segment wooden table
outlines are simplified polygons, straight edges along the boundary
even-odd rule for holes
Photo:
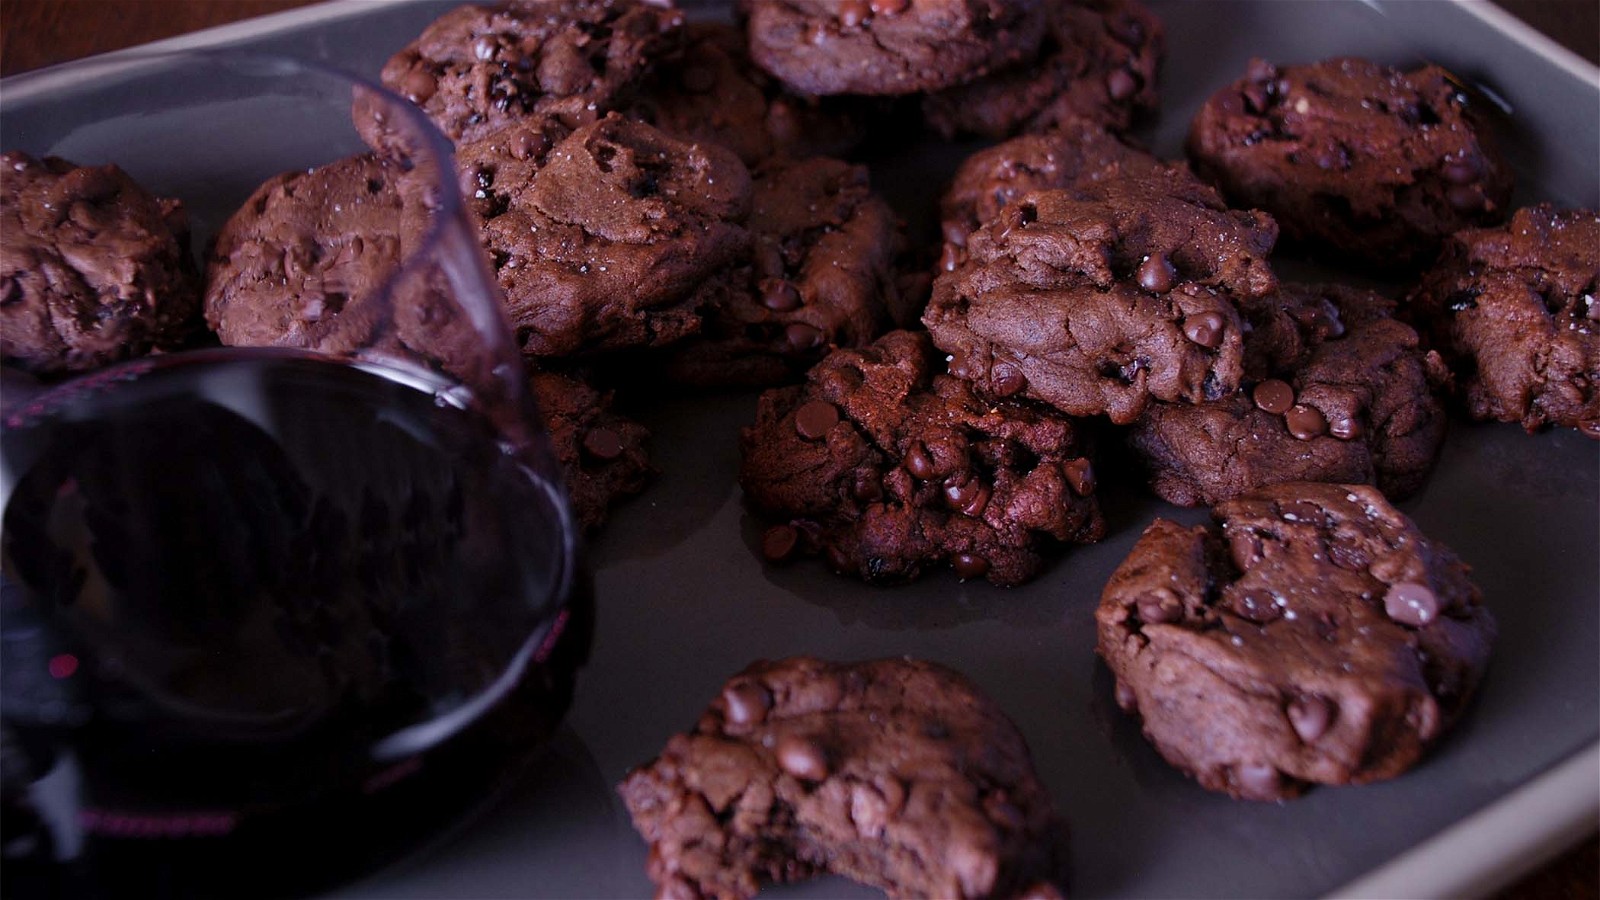
[[[0,4],[0,75],[7,75],[246,18],[306,5],[315,0],[3,0]],[[1499,895],[1497,900],[1597,900],[1600,896],[1600,838],[1590,838]],[[1593,0],[1500,0],[1500,4],[1590,61],[1600,61],[1600,5]]]

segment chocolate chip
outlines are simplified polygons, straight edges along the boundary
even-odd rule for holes
[[[1065,461],[1061,464],[1062,471],[1071,490],[1080,497],[1088,497],[1094,492],[1096,485],[1095,475],[1090,461],[1086,458],[1078,458]]]
[[[911,0],[870,0],[870,10],[877,15],[893,16],[905,12],[910,6]]]
[[[991,372],[991,377],[995,393],[1001,397],[1010,397],[1022,391],[1027,385],[1027,379],[1020,369],[1013,364],[1001,362],[994,365]]]
[[[762,538],[762,555],[771,562],[781,562],[790,558],[798,546],[799,540],[799,531],[789,524],[780,524],[767,529]]]
[[[1286,715],[1291,725],[1303,742],[1313,742],[1325,734],[1333,718],[1333,705],[1325,698],[1316,694],[1302,694],[1292,699],[1286,709]]]
[[[400,86],[401,92],[406,98],[419,105],[426,103],[437,92],[437,81],[430,73],[421,69],[414,69],[403,78]]]
[[[843,0],[838,9],[838,17],[841,25],[847,28],[856,28],[871,15],[871,6],[867,0]]]
[[[827,759],[821,748],[811,741],[798,735],[788,734],[780,739],[775,750],[778,763],[783,770],[795,778],[807,781],[821,781],[829,775]]]
[[[1247,795],[1256,797],[1273,796],[1279,792],[1280,779],[1278,770],[1272,766],[1264,764],[1245,763],[1236,767],[1234,771],[1235,782]]]
[[[551,145],[549,137],[541,131],[533,131],[525,129],[517,132],[511,140],[510,149],[513,156],[520,160],[529,160],[542,155],[548,151]]]
[[[952,568],[958,578],[963,581],[974,579],[984,576],[988,571],[990,567],[988,560],[981,556],[970,553],[958,553],[952,557],[951,562]]]
[[[871,502],[881,499],[883,495],[882,483],[876,474],[869,471],[858,473],[852,485],[852,495],[856,500],[864,502]]]
[[[961,247],[951,243],[946,243],[943,247],[938,263],[938,268],[943,271],[952,272],[966,261],[967,251]]]
[[[1136,272],[1136,280],[1141,287],[1150,292],[1159,294],[1168,292],[1174,287],[1177,277],[1177,271],[1170,261],[1162,254],[1146,256]]]
[[[1258,408],[1273,415],[1281,415],[1287,412],[1294,404],[1295,395],[1292,387],[1286,382],[1276,379],[1269,379],[1256,385],[1252,392],[1252,398]]]
[[[935,474],[935,464],[925,449],[920,443],[913,443],[904,457],[902,463],[907,470],[915,477],[922,480],[927,480]]]
[[[1124,68],[1118,68],[1109,73],[1106,79],[1106,86],[1108,94],[1112,99],[1119,102],[1128,100],[1138,92],[1141,83],[1138,77],[1133,73]]]
[[[725,687],[722,697],[726,711],[725,716],[727,721],[736,725],[750,725],[759,724],[765,717],[772,705],[772,696],[765,687],[752,681],[736,681]]]
[[[1265,624],[1275,621],[1283,616],[1284,609],[1276,602],[1276,598],[1268,591],[1261,589],[1248,589],[1235,594],[1231,604],[1234,612],[1242,618],[1258,624]]]
[[[992,495],[992,491],[990,487],[981,483],[976,496],[972,500],[961,507],[961,511],[968,516],[975,518],[980,518],[985,510]]]
[[[1118,680],[1114,692],[1115,701],[1121,709],[1132,712],[1136,707],[1137,697],[1133,688],[1125,682]]]
[[[800,436],[808,440],[821,440],[840,420],[839,411],[834,405],[823,400],[818,399],[809,401],[801,406],[795,414],[795,427]]]
[[[762,281],[759,286],[762,304],[767,308],[779,312],[784,312],[794,310],[802,305],[802,297],[795,285],[783,278],[770,278]]]
[[[1304,404],[1295,404],[1285,414],[1285,423],[1291,435],[1300,440],[1308,440],[1326,433],[1327,423],[1321,411],[1314,407]]]
[[[1364,433],[1364,428],[1358,418],[1351,416],[1345,416],[1341,415],[1334,418],[1328,425],[1329,434],[1340,440],[1352,440],[1360,438]]]
[[[1165,590],[1141,596],[1136,602],[1136,607],[1140,620],[1147,624],[1164,624],[1177,621],[1182,617],[1183,609],[1182,602],[1170,592]]]
[[[1413,582],[1401,582],[1391,586],[1385,595],[1384,601],[1386,614],[1393,620],[1402,624],[1418,627],[1427,625],[1437,617],[1440,605],[1437,595],[1426,585]]]
[[[978,514],[968,511],[981,499],[987,501],[987,489],[981,480],[975,475],[965,480],[958,482],[953,480],[945,485],[944,493],[951,506],[970,515]],[[980,505],[977,512],[981,512]]]
[[[788,325],[785,329],[785,339],[791,350],[797,352],[801,352],[815,348],[821,344],[822,334],[818,329],[808,324],[796,322]]]
[[[613,429],[604,426],[591,429],[585,433],[582,442],[583,450],[598,460],[614,460],[622,454],[625,448],[621,435]]]
[[[1469,154],[1464,154],[1459,158],[1447,160],[1441,169],[1441,173],[1445,180],[1453,184],[1460,185],[1470,184],[1479,180],[1482,174],[1482,167],[1481,162],[1476,156]]]
[[[1185,337],[1197,345],[1210,349],[1215,349],[1221,345],[1225,331],[1225,320],[1218,312],[1208,311],[1184,317],[1183,330]]]
[[[974,364],[971,356],[964,351],[959,350],[947,356],[947,372],[954,377],[966,380],[973,380],[981,374],[981,370]]]

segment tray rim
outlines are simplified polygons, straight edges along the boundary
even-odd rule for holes
[[[1567,850],[1600,826],[1600,741],[1578,751],[1474,813],[1458,821],[1369,872],[1325,895],[1331,898],[1482,898],[1490,895]],[[1543,823],[1544,828],[1526,829],[1528,821]]]
[[[1488,896],[1554,858],[1600,827],[1600,740],[1574,752],[1483,807],[1325,895],[1330,898],[1479,898]],[[222,46],[350,18],[423,0],[325,0],[319,3],[195,31],[131,47],[85,57],[0,79],[3,98],[14,102],[61,90],[106,72],[105,63],[125,59],[132,66],[151,54]],[[1482,24],[1600,92],[1600,68],[1489,0],[1445,0]],[[1393,0],[1357,0],[1381,12]],[[697,6],[697,0],[679,0],[682,7]],[[1526,828],[1530,820],[1541,827]]]

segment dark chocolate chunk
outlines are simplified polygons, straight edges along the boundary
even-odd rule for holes
[[[839,409],[825,400],[812,400],[799,407],[794,416],[795,427],[800,436],[808,440],[821,440],[840,420]]]

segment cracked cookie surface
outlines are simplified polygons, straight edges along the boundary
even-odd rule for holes
[[[1001,710],[965,677],[943,666],[904,658],[840,664],[799,657],[752,665],[729,680],[691,731],[671,737],[660,757],[631,771],[618,788],[640,833],[651,846],[649,872],[661,897],[752,897],[763,884],[797,881],[826,871],[872,885],[894,896],[970,897],[1059,897],[1064,860],[1059,843],[1064,831],[1034,770],[1025,741]]]
[[[476,325],[462,308],[450,276],[431,251],[443,228],[457,225],[442,218],[432,173],[368,153],[342,159],[313,169],[286,172],[265,181],[220,228],[208,254],[204,298],[206,319],[223,343],[231,346],[292,347],[339,355],[394,359],[443,371],[467,384],[486,386],[499,380]]]
[[[1046,28],[1044,4],[1035,0],[740,0],[739,9],[746,20],[751,57],[757,64],[800,93],[810,95],[848,94],[897,96],[941,89],[970,81],[990,71],[1034,58]]]
[[[974,153],[962,162],[940,202],[944,241],[952,247],[941,261],[946,269],[957,265],[957,251],[965,246],[969,235],[983,225],[997,220],[1004,207],[1029,191],[1063,188],[1125,174],[1145,174],[1169,167],[1147,152],[1130,145],[1090,121],[1074,120],[1043,134],[1022,135]]]
[[[1042,400],[1073,416],[1104,414],[1120,425],[1133,421],[1152,400],[1195,402],[1218,399],[1237,389],[1241,375],[1241,324],[1236,305],[1271,295],[1278,284],[1266,260],[1277,235],[1270,215],[1228,210],[1217,194],[1178,168],[1123,174],[1060,189],[1026,192],[1006,205],[995,220],[973,232],[952,267],[938,274],[924,321],[938,347],[951,355],[950,372],[999,397],[1021,396]]]
[[[1105,529],[1094,494],[1094,473],[1074,422],[1040,403],[982,397],[968,383],[939,372],[939,362],[925,334],[894,330],[867,348],[834,351],[808,373],[806,385],[770,390],[759,399],[756,423],[741,433],[741,484],[752,503],[782,523],[767,532],[762,552],[775,562],[801,552],[821,552],[836,571],[879,584],[910,581],[931,567],[948,564],[961,579],[983,577],[1001,586],[1022,583],[1036,574],[1050,545],[1098,541]]]
[[[1433,65],[1405,73],[1364,59],[1336,58],[1305,66],[1279,66],[1253,59],[1244,78],[1213,95],[1191,123],[1187,153],[1201,176],[1216,182],[1234,204],[1265,209],[1277,218],[1287,240],[1386,269],[1429,263],[1443,238],[1460,229],[1497,223],[1506,216],[1514,176],[1453,75]]]
[[[931,94],[923,102],[924,117],[931,127],[948,138],[961,133],[999,139],[1022,131],[1047,132],[1075,120],[1086,120],[1117,132],[1128,130],[1138,113],[1155,109],[1158,103],[1157,75],[1166,45],[1162,22],[1138,0],[1045,0],[1049,25],[1037,61],[999,71],[971,83]]]
[[[1547,425],[1574,427],[1590,437],[1600,439],[1600,214],[1593,210],[1560,210],[1543,205],[1519,210],[1503,228],[1462,231],[1448,240],[1440,259],[1409,298],[1409,311],[1457,373],[1468,410],[1475,418],[1518,422],[1531,431]]]
[[[562,137],[559,122],[525,123],[461,148],[456,164],[480,221],[480,233],[504,296],[510,322],[521,350],[531,357],[560,357],[671,343],[701,330],[695,293],[706,278],[749,254],[750,236],[744,224],[752,203],[749,172],[733,152],[715,144],[682,142],[649,125],[612,114]]]
[[[1430,540],[1370,486],[1297,483],[1264,488],[1220,505],[1213,511],[1218,525],[1189,528],[1161,519],[1151,525],[1109,580],[1097,610],[1098,652],[1115,676],[1117,703],[1141,718],[1145,735],[1167,761],[1209,789],[1246,799],[1273,800],[1296,796],[1312,784],[1364,783],[1396,776],[1412,767],[1461,714],[1482,676],[1497,629],[1463,563],[1447,548]]]
[[[898,299],[895,262],[904,242],[896,214],[883,199],[872,191],[866,167],[823,157],[800,160],[772,159],[754,172],[751,213],[746,224],[753,240],[750,260],[712,276],[697,290],[704,331],[667,350],[666,370],[674,380],[697,386],[765,386],[796,381],[831,348],[865,346],[889,328]]]
[[[1166,501],[1185,506],[1216,503],[1263,485],[1293,481],[1355,482],[1376,484],[1389,497],[1398,498],[1419,489],[1433,463],[1447,426],[1444,408],[1435,393],[1449,377],[1437,354],[1421,350],[1415,330],[1391,317],[1395,304],[1372,292],[1335,285],[1285,284],[1278,295],[1241,310],[1251,329],[1244,337],[1245,374],[1242,391],[1223,400],[1198,404],[1154,403],[1129,430],[1129,444],[1150,471],[1152,489]]]
[[[626,102],[656,59],[675,50],[682,23],[681,11],[639,0],[516,0],[486,6],[466,5],[450,11],[426,27],[419,37],[383,65],[381,83],[420,107],[452,141],[475,140],[528,116],[553,116],[571,129],[585,124]],[[371,131],[371,123],[357,122],[365,134]]]
[[[54,156],[37,159],[19,151],[0,155],[0,324],[0,357],[5,363],[41,376],[86,371],[184,341],[195,326],[200,305],[197,273],[189,256],[187,219],[181,201],[152,196],[116,166],[79,166]]]

